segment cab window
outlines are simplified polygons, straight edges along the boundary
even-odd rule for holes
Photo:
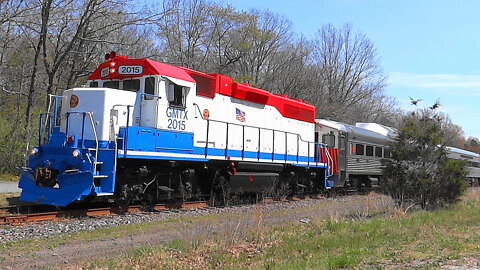
[[[115,89],[119,89],[119,81],[106,81],[103,83],[103,87]]]
[[[94,81],[90,82],[90,85],[88,86],[93,87],[98,87],[98,81]]]
[[[124,80],[123,83],[123,90],[131,91],[136,92],[140,90],[140,80],[138,79],[132,79],[130,80]]]
[[[168,89],[167,95],[169,103],[170,106],[179,107],[185,107],[186,105],[186,95],[188,91],[189,88],[179,85],[172,83],[170,83]]]
[[[326,144],[328,148],[334,148],[335,146],[335,136],[332,134],[323,134],[322,137],[322,143]]]
[[[145,79],[145,93],[153,95],[155,94],[155,78],[153,77],[148,77],[146,78]]]

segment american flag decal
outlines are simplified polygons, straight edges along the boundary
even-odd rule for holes
[[[241,122],[245,122],[245,112],[237,108],[236,109],[236,120],[239,120]]]

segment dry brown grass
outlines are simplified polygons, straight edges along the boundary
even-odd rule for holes
[[[18,202],[18,198],[20,195],[20,193],[0,193],[0,206],[5,206],[17,204],[15,203]]]
[[[465,202],[477,201],[480,200],[480,187],[472,187],[471,189],[470,187],[462,197],[461,200]]]

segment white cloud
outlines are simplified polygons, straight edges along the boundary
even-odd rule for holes
[[[480,75],[473,75],[451,74],[424,74],[402,73],[394,72],[390,73],[388,82],[393,86],[409,87],[414,88],[431,88],[441,90],[446,88],[451,89],[463,89],[467,88],[476,92],[471,94],[476,94],[480,95]]]

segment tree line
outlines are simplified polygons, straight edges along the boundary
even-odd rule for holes
[[[155,5],[143,6],[132,0],[0,0],[0,128],[0,172],[15,172],[15,167],[24,163],[26,150],[35,144],[37,126],[36,115],[47,108],[50,95],[59,95],[65,89],[84,84],[88,75],[102,61],[105,53],[113,50],[133,58],[149,58],[175,65],[179,65],[209,73],[219,73],[231,76],[238,82],[244,82],[263,89],[301,99],[317,107],[317,117],[349,123],[362,122],[375,122],[396,127],[403,113],[398,107],[395,99],[385,94],[387,76],[382,69],[374,44],[366,35],[347,24],[339,27],[331,25],[321,25],[312,37],[308,38],[296,32],[291,22],[281,15],[261,10],[240,11],[229,5],[205,0],[166,0]],[[461,129],[446,119],[445,126],[451,131],[452,142],[464,137]]]

